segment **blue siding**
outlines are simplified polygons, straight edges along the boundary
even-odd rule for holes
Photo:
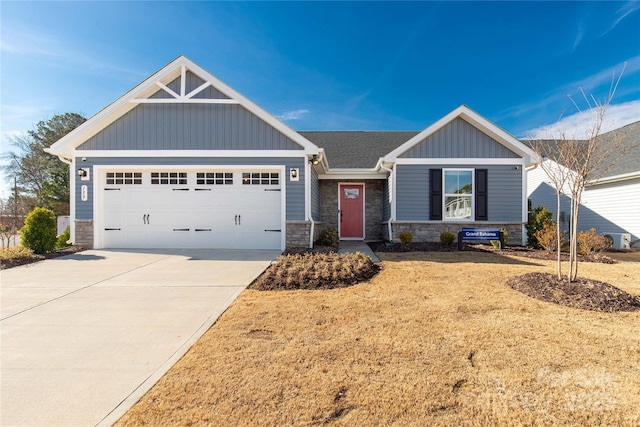
[[[425,221],[429,219],[429,166],[425,165],[396,165],[396,220],[408,220]]]
[[[285,174],[282,178],[286,186],[286,220],[305,220],[304,172],[305,158],[207,158],[175,158],[87,158],[85,162],[76,157],[77,167],[92,167],[96,165],[112,165],[116,166],[129,165],[138,165],[142,166],[149,165],[167,166],[198,165],[209,166],[230,165],[258,165],[277,166],[286,165]],[[93,169],[90,176],[92,181],[81,181],[77,178],[75,187],[76,203],[76,219],[93,219],[94,214],[93,209],[93,181],[96,177]],[[300,174],[300,180],[296,182],[290,182],[288,174],[290,168],[299,168]],[[88,185],[88,201],[81,201],[80,193],[82,185]]]
[[[462,165],[448,165],[444,168],[488,168],[488,222],[522,222],[522,169],[515,169],[513,165],[476,166]],[[434,168],[442,169],[443,165],[398,165],[396,175],[396,212],[397,220],[424,221],[429,220],[429,169]]]
[[[504,146],[461,118],[456,118],[433,134],[411,148],[398,157],[407,158],[517,158],[521,157]]]
[[[322,201],[320,189],[320,185],[317,172],[313,166],[310,167],[311,173],[311,214],[314,221],[322,221]]]
[[[240,105],[214,104],[194,104],[169,103],[165,104],[140,104],[79,146],[78,150],[302,150],[301,146],[288,138]]]

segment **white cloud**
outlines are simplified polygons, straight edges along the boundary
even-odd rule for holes
[[[639,10],[640,10],[640,3],[636,1],[628,1],[621,7],[616,11],[617,17],[616,15],[615,20],[610,26],[602,35],[603,36],[611,31],[625,18],[629,15]]]
[[[288,111],[276,116],[279,119],[283,121],[296,120],[302,119],[305,116],[310,113],[310,111],[305,109],[300,109],[296,110]]]
[[[583,139],[587,137],[587,130],[593,123],[593,110],[586,110],[563,118],[556,123],[536,128],[526,132],[526,139],[547,139],[560,138],[562,133],[568,139]],[[619,104],[612,104],[607,108],[600,134],[622,127],[640,120],[640,100],[637,100]]]

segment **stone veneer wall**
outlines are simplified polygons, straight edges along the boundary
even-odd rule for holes
[[[307,221],[286,221],[286,247],[309,247],[309,243],[310,231],[311,223]],[[316,232],[313,234],[317,234],[317,223],[316,226]]]
[[[381,180],[320,180],[320,186],[322,205],[322,224],[317,226],[318,230],[331,229],[338,230],[338,184],[351,182],[360,183],[364,182],[365,190],[365,240],[382,240],[384,235],[382,234],[383,186],[387,181]]]
[[[480,222],[468,223],[445,223],[439,222],[435,223],[419,222],[412,223],[410,222],[392,222],[392,232],[394,241],[399,241],[399,233],[406,231],[410,231],[413,235],[413,241],[420,242],[440,242],[440,233],[445,229],[457,235],[461,228],[505,228],[509,234],[506,244],[521,245],[522,241],[523,224],[488,224]]]
[[[79,220],[75,219],[75,238],[74,245],[89,249],[93,249],[94,245],[93,224],[93,220]]]

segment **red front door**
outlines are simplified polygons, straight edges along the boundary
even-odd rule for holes
[[[339,184],[339,230],[340,238],[351,239],[364,239],[364,184]]]

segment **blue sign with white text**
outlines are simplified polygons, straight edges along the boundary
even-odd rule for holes
[[[462,239],[467,241],[472,240],[500,240],[500,229],[478,228],[462,228]]]

